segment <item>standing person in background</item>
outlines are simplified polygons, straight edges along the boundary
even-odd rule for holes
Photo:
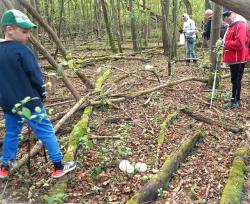
[[[207,9],[205,12],[205,17],[207,20],[204,26],[204,29],[202,35],[204,39],[209,40],[210,40],[211,26],[212,22],[212,18],[214,13],[211,9]],[[222,21],[220,27],[220,38],[223,39],[225,33],[228,26],[224,21]]]
[[[245,65],[249,58],[249,54],[248,45],[249,41],[248,36],[248,27],[245,19],[237,14],[226,8],[224,8],[223,13],[223,20],[230,25],[229,26],[224,37],[223,42],[223,62],[229,65],[231,74],[232,92],[232,97],[229,103],[225,103],[225,108],[238,108],[242,105],[240,103],[241,97],[241,82],[244,72]]]
[[[183,22],[184,20],[183,27],[183,32],[185,36],[185,40],[186,56],[186,64],[189,65],[192,58],[194,63],[197,63],[196,55],[195,51],[196,37],[195,31],[196,32],[195,22],[191,19],[187,13],[184,13],[183,16]]]

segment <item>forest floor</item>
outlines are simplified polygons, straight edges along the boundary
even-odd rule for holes
[[[188,107],[193,111],[209,117],[242,127],[250,120],[250,73],[244,75],[242,83],[242,107],[238,109],[224,109],[223,105],[230,96],[231,87],[230,78],[222,79],[222,86],[216,90],[216,96],[213,102],[213,108],[209,108],[209,96],[212,90],[203,83],[191,81],[184,82],[170,88],[163,88],[144,96],[129,98],[112,106],[102,105],[95,108],[90,118],[88,131],[90,136],[118,136],[120,139],[108,138],[92,140],[94,146],[90,148],[80,145],[76,154],[77,168],[70,175],[70,180],[66,194],[48,199],[60,202],[63,196],[68,203],[106,204],[124,203],[140,189],[157,170],[155,165],[157,148],[157,138],[160,131],[160,126],[167,116],[182,107]],[[210,125],[196,120],[181,112],[169,127],[165,129],[165,140],[160,149],[159,162],[159,167],[163,164],[164,160],[184,142],[199,130],[205,131],[207,135],[203,141],[199,142],[193,151],[179,167],[166,189],[159,189],[159,198],[151,203],[164,204],[204,203],[215,204],[219,202],[234,156],[234,152],[247,139],[245,134],[236,134],[228,131],[216,125]],[[169,80],[176,80],[191,77],[207,77],[207,70],[193,63],[187,67],[184,62],[177,62],[172,64],[173,74],[170,79],[167,74],[167,59],[161,54],[151,55],[149,62],[138,60],[114,60],[96,63],[83,69],[87,76],[93,81],[97,78],[97,70],[100,66],[109,65],[115,67],[107,83],[111,82],[126,73],[145,68],[146,63],[152,65],[160,78],[160,84],[151,72],[139,72],[122,81],[113,94],[119,93],[129,90],[138,90],[155,87]],[[29,174],[26,165],[8,179],[0,182],[0,194],[2,203],[42,203],[39,199],[41,195],[45,195],[55,182],[50,176],[52,166],[50,162],[45,162],[43,154],[39,154],[31,159],[32,173]],[[45,103],[46,109],[53,108],[52,118],[57,114],[69,109],[74,105],[73,97],[59,79],[53,81],[52,86]],[[148,167],[147,172],[127,175],[118,169],[119,163],[123,158],[133,163],[140,162],[146,163]],[[79,110],[76,114],[69,119],[61,128],[57,135],[64,152],[68,135],[83,113]],[[70,69],[67,74],[83,97],[88,91]],[[76,55],[86,57],[107,54],[107,51],[90,51],[82,53],[78,51]],[[27,144],[23,142],[19,150],[19,158],[25,153]],[[250,195],[245,195],[243,203],[250,202]],[[145,54],[139,54],[135,57],[145,57]],[[222,74],[230,73],[227,68]],[[250,168],[248,165],[248,180],[250,172]],[[57,105],[64,100],[65,104]],[[3,118],[1,114],[0,122]],[[179,56],[183,56],[182,52]]]

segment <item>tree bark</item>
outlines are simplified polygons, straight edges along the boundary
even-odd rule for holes
[[[162,37],[164,53],[165,56],[169,55],[169,48],[170,44],[169,39],[168,22],[169,6],[169,0],[161,0],[162,14]]]
[[[111,49],[113,53],[117,53],[117,51],[114,41],[111,30],[111,26],[110,22],[108,18],[108,13],[106,5],[107,7],[107,5],[105,1],[106,0],[101,0],[101,2],[103,13],[104,18],[107,32],[109,40],[109,42]]]
[[[210,0],[212,1],[225,7],[226,7],[231,10],[243,16],[249,20],[250,20],[250,6],[249,1],[245,0]]]
[[[138,40],[136,26],[136,21],[135,14],[133,8],[133,0],[129,0],[129,7],[130,17],[131,29],[131,33],[133,45],[133,49],[134,51],[138,51],[139,50],[138,45]]]
[[[214,71],[216,69],[217,59],[217,53],[215,51],[215,47],[216,43],[220,36],[221,19],[222,11],[222,7],[220,5],[216,4],[214,4],[213,7],[214,14],[212,19],[211,30],[210,50],[211,70],[212,71]]]
[[[192,15],[192,7],[190,2],[188,1],[190,0],[183,0],[184,5],[185,4],[187,11],[187,12],[191,17]]]
[[[119,29],[117,28],[119,28],[118,21],[117,12],[115,7],[114,0],[110,0],[112,11],[112,16],[114,21],[113,28],[114,31],[116,36],[118,47],[120,53],[122,53],[121,41],[119,33]]]

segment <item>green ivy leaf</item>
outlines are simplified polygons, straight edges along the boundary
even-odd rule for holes
[[[36,107],[35,108],[35,112],[40,113],[41,112],[41,108],[38,106]]]
[[[29,96],[27,98],[26,96],[23,100],[19,101],[22,103],[20,104],[25,104],[31,100],[31,97]]]
[[[74,64],[73,60],[69,60],[67,63],[67,64],[69,68],[69,69],[73,69],[74,68]]]
[[[25,118],[30,119],[31,115],[31,112],[28,108],[24,107],[23,107],[21,113],[22,111],[22,114]]]
[[[63,65],[64,64],[61,63],[57,64],[57,71],[56,69],[57,75],[61,76],[59,75],[62,75],[62,72],[64,68],[63,69]]]
[[[72,54],[71,53],[67,53],[66,58],[67,60],[72,59]]]

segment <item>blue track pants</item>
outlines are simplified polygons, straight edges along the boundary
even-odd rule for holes
[[[52,126],[51,122],[47,116],[40,121],[39,120],[41,114],[46,112],[43,108],[41,113],[31,113],[33,114],[31,115],[35,115],[39,116],[31,120],[25,120],[25,123],[32,129],[35,134],[42,142],[45,147],[48,151],[49,156],[52,162],[60,162],[62,159],[62,154],[60,150],[58,142],[54,132],[53,126]],[[16,158],[18,147],[19,138],[19,134],[20,134],[22,129],[23,123],[20,116],[16,114],[6,113],[4,113],[5,124],[6,132],[3,145],[2,163],[6,165],[10,162],[14,162]]]

